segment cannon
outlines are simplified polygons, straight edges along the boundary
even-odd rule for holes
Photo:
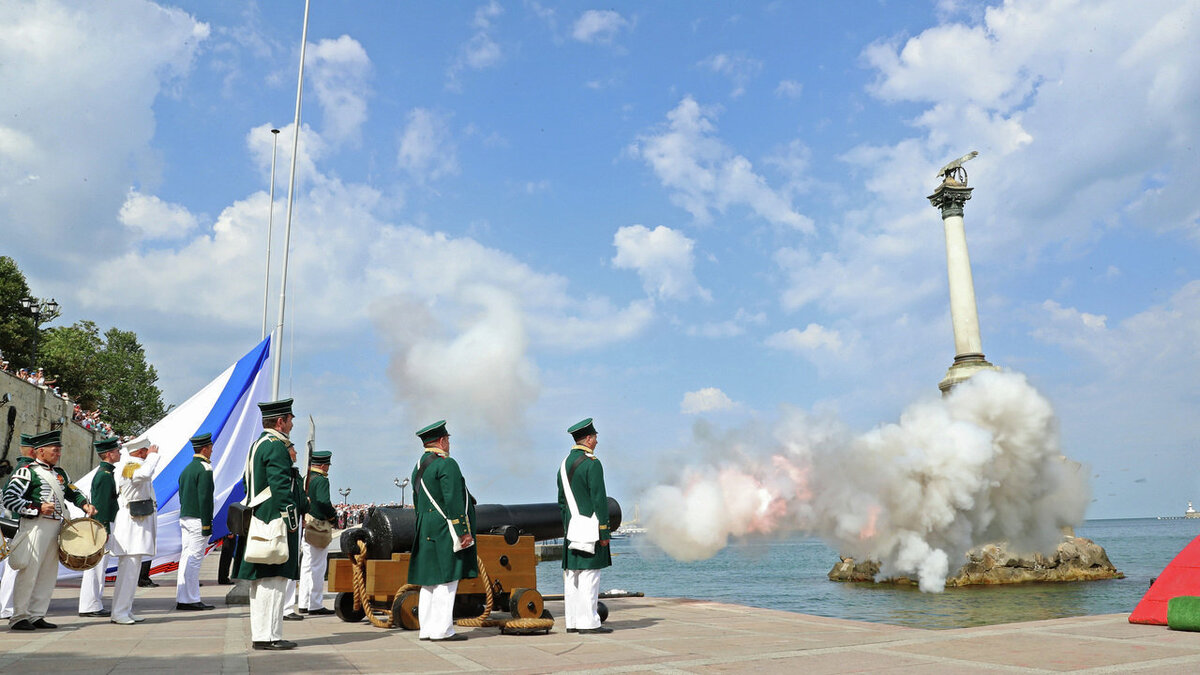
[[[358,556],[361,542],[367,553],[364,583],[372,608],[392,610],[394,624],[410,630],[418,628],[416,590],[397,595],[397,591],[406,584],[417,515],[412,508],[377,507],[371,510],[362,526],[344,530],[339,541],[343,556],[330,559],[327,590],[337,593],[334,612],[345,622],[361,622],[369,608],[355,609],[352,557]],[[537,591],[535,542],[562,538],[564,534],[560,508],[557,502],[515,505],[481,504],[476,506],[476,551],[491,583],[494,607],[510,612],[514,618],[551,618],[544,608],[541,594]],[[478,616],[484,610],[488,591],[482,576],[459,581],[453,614],[456,619]],[[610,496],[608,503],[610,532],[620,526],[622,514],[619,503]]]

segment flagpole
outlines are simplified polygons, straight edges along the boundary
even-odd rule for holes
[[[272,384],[272,399],[278,401],[281,366],[281,349],[285,312],[286,289],[295,182],[300,127],[304,64],[306,49],[309,8],[309,0],[305,0],[301,50],[294,122],[293,145],[292,151],[283,255],[282,276],[277,326],[275,332],[276,338],[273,347],[275,354]]]
[[[277,145],[279,129],[270,129],[273,136],[273,152],[271,172],[270,199],[270,209],[269,214],[264,289],[264,303],[262,327],[260,341],[266,338],[267,330],[269,293],[269,278],[273,221]]]

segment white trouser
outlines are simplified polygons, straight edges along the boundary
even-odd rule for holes
[[[597,608],[599,589],[600,570],[564,570],[564,616],[567,629],[590,629],[600,627],[601,623]]]
[[[282,639],[282,621],[286,586],[289,580],[284,577],[268,577],[251,581],[250,594],[250,617],[252,642],[272,642]]]
[[[58,559],[57,552],[57,540],[62,521],[44,517],[21,519],[19,533],[29,531],[26,545],[32,546],[32,555],[30,565],[16,574],[13,603],[14,611],[9,620],[10,626],[22,620],[35,621],[45,617],[57,578]]]
[[[303,609],[315,610],[323,607],[324,591],[324,585],[327,563],[328,547],[317,548],[302,540],[301,543],[303,554],[301,561],[298,604]]]
[[[109,556],[102,557],[96,566],[82,572],[78,610],[80,614],[100,611],[104,609],[103,602],[103,594],[105,583],[106,570],[108,565]]]
[[[453,607],[457,588],[458,580],[447,583],[421,587],[418,600],[419,638],[441,639],[455,634],[453,623]]]
[[[118,561],[117,573],[114,585],[111,619],[113,620],[134,618],[132,607],[135,593],[138,586],[141,565],[143,556],[139,555],[117,555]]]
[[[201,519],[189,517],[181,517],[179,521],[181,533],[181,550],[177,575],[177,603],[191,604],[201,602],[199,580],[200,569],[204,554],[204,549],[208,539],[203,533]]]
[[[298,582],[295,580],[288,579],[284,588],[284,595],[283,610],[284,614],[294,613],[296,609]]]
[[[0,619],[6,619],[12,616],[13,610],[13,598],[17,571],[12,569],[9,565],[7,559],[3,563],[1,571],[3,575],[0,579]]]

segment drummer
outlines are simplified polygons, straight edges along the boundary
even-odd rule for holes
[[[111,526],[118,509],[114,471],[114,466],[120,457],[120,446],[118,437],[108,437],[92,443],[100,461],[92,480],[90,494],[91,500],[96,509],[95,519],[103,525],[111,537]],[[112,613],[104,608],[102,599],[107,568],[107,558],[103,556],[98,564],[82,573],[78,610],[81,617],[109,617]]]
[[[10,568],[7,558],[0,565],[0,604],[0,619],[9,619],[13,612],[13,603],[14,587],[17,570]],[[19,456],[17,457],[14,471],[34,461],[34,449],[31,443],[31,434],[21,433],[19,440]]]
[[[64,501],[69,499],[91,516],[97,511],[83,494],[72,484],[65,471],[57,466],[62,450],[61,429],[34,435],[30,440],[35,450],[35,460],[15,472],[3,493],[3,504],[22,519],[17,538],[25,537],[18,545],[27,549],[15,552],[29,562],[17,573],[14,596],[14,612],[8,623],[11,630],[52,629],[58,627],[45,619],[58,572],[57,537],[65,511]]]

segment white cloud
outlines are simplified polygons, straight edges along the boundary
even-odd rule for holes
[[[735,87],[730,94],[731,98],[737,98],[744,94],[746,85],[762,70],[762,62],[742,54],[733,54],[719,53],[701,60],[697,65],[707,68],[713,72],[723,75],[731,80]]]
[[[719,388],[710,387],[685,393],[680,405],[680,412],[691,415],[707,412],[713,412],[732,409],[739,405],[732,400]]]
[[[156,125],[153,104],[157,96],[190,71],[194,57],[209,35],[210,27],[182,11],[140,2],[102,3],[83,11],[71,3],[0,3],[0,81],[5,89],[0,99],[0,221],[6,222],[6,253],[19,256],[47,240],[64,242],[54,253],[63,262],[90,260],[117,250],[137,232],[122,227],[116,218],[131,185],[153,185],[159,181],[159,165],[150,148]],[[75,264],[63,264],[65,269],[82,269]],[[79,229],[82,222],[93,226]]]
[[[662,183],[670,192],[671,201],[689,212],[698,222],[710,222],[714,210],[723,213],[732,205],[744,205],[769,222],[788,226],[807,233],[813,231],[813,224],[810,218],[797,212],[786,195],[770,187],[762,176],[755,172],[749,159],[736,154],[715,136],[716,126],[711,120],[717,111],[703,108],[690,96],[684,98],[676,108],[668,113],[666,128],[655,134],[640,137],[632,151],[653,168]]]
[[[153,195],[145,195],[131,187],[118,215],[120,222],[135,231],[144,239],[171,239],[185,236],[198,226],[198,219],[183,206],[166,202]]]
[[[694,241],[679,232],[661,225],[652,230],[640,225],[621,227],[614,236],[613,242],[617,252],[612,261],[616,267],[636,270],[647,292],[660,298],[685,300],[694,296],[709,301],[712,297],[709,291],[700,286],[694,275]]]
[[[446,87],[454,92],[461,89],[459,78],[464,69],[479,70],[488,69],[500,63],[504,55],[501,47],[492,36],[494,21],[503,13],[503,9],[496,0],[490,0],[488,4],[480,6],[474,14],[472,24],[476,31],[462,46],[449,68]]]
[[[360,140],[361,128],[367,117],[367,97],[369,90],[367,82],[371,72],[371,62],[365,50],[360,43],[347,35],[343,35],[335,40],[325,39],[311,46],[306,59],[311,67],[311,80],[317,99],[323,111],[325,124],[321,134],[331,143],[348,142],[357,144]]]
[[[398,159],[399,165],[420,182],[438,179],[448,175],[456,175],[459,171],[457,155],[457,147],[452,138],[446,119],[434,112],[423,108],[417,108],[410,112],[407,124],[402,132],[399,144]]]
[[[821,350],[837,353],[841,351],[844,345],[840,333],[836,330],[829,329],[815,323],[809,323],[803,331],[792,328],[782,332],[774,333],[765,340],[766,346],[781,350],[799,352],[811,352]]]
[[[690,325],[685,327],[684,331],[686,335],[710,338],[724,338],[733,337],[744,334],[748,325],[760,325],[766,323],[766,314],[761,312],[753,313],[740,308],[732,319],[716,322],[707,322],[697,325]]]
[[[611,44],[619,32],[630,25],[629,21],[622,17],[618,12],[611,10],[587,10],[575,22],[571,36],[578,41],[591,44]]]
[[[803,91],[803,85],[797,81],[791,80],[781,80],[774,91],[775,95],[783,98],[798,99],[801,95]]]

